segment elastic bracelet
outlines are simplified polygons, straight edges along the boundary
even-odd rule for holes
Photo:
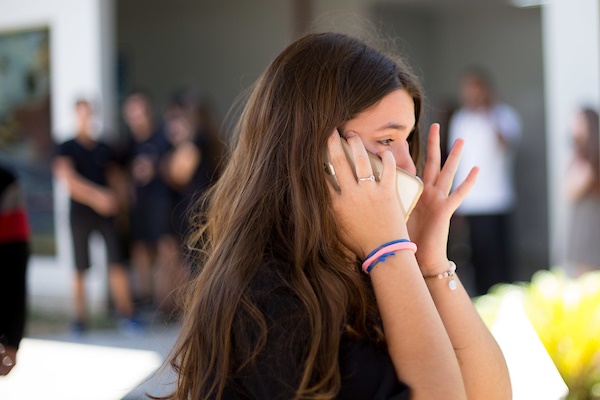
[[[397,239],[399,240],[394,240],[383,244],[376,248],[372,251],[365,257],[365,261],[372,257],[372,256],[380,250],[391,245],[399,243],[406,243],[411,241],[407,239]]]
[[[455,263],[453,261],[449,261],[449,270],[439,274],[427,276],[424,276],[425,281],[426,280],[441,279],[448,277],[451,279],[448,283],[448,287],[452,290],[456,290],[458,285],[454,278],[455,277],[455,273],[457,268]]]
[[[372,269],[377,263],[385,261],[387,257],[395,255],[394,251],[403,250],[411,250],[414,254],[417,250],[417,247],[415,243],[411,242],[407,239],[401,239],[386,243],[380,246],[371,252],[367,256],[365,260],[362,264],[362,268],[365,273],[369,274]]]

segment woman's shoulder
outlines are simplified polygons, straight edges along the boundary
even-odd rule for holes
[[[235,360],[237,370],[229,381],[224,398],[260,398],[279,399],[292,398],[302,376],[303,362],[309,339],[308,320],[308,313],[304,311],[300,297],[295,294],[285,276],[286,263],[268,260],[261,265],[260,272],[251,279],[247,292],[252,307],[246,308],[244,313],[238,314],[233,327],[233,337]]]
[[[299,316],[303,308],[301,300],[297,292],[293,288],[289,276],[289,272],[291,268],[291,263],[276,259],[264,259],[258,272],[251,281],[249,287],[249,294],[256,304],[261,310],[267,319],[276,320],[281,317]]]
[[[292,266],[292,263],[287,261],[275,258],[265,257],[261,262],[258,271],[251,281],[250,289],[258,291],[280,287],[289,286],[288,280],[286,277]]]

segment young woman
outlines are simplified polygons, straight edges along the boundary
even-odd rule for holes
[[[179,374],[176,388],[168,399],[290,399],[295,398],[410,399],[507,399],[511,397],[509,377],[501,351],[478,316],[445,254],[450,217],[476,180],[476,169],[456,191],[449,193],[463,143],[457,143],[440,171],[439,126],[434,124],[429,132],[427,161],[423,172],[424,192],[407,225],[396,197],[395,166],[415,173],[420,141],[418,125],[421,112],[422,93],[417,80],[401,61],[393,59],[342,33],[309,34],[292,44],[273,61],[255,85],[236,128],[237,142],[226,169],[208,197],[208,210],[193,239],[199,263],[203,265],[189,297],[182,335],[173,353],[172,364]],[[332,165],[341,190],[337,192],[328,181],[321,156],[327,147]],[[399,241],[383,249],[385,257],[377,257],[368,275],[362,271],[363,260],[375,249],[391,241]],[[367,151],[380,155],[384,166],[380,180],[373,180]],[[356,163],[356,178],[342,149],[342,137],[347,139]]]

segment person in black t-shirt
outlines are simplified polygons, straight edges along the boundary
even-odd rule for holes
[[[191,210],[201,198],[212,182],[215,176],[215,165],[218,161],[218,154],[211,148],[213,137],[218,134],[211,131],[210,122],[204,110],[206,101],[200,103],[192,91],[180,91],[173,95],[165,113],[165,134],[172,147],[166,158],[166,175],[169,186],[173,190],[174,202],[173,227],[177,236],[184,241],[189,228]]]
[[[202,209],[202,203],[203,195],[215,179],[217,174],[215,166],[219,160],[219,154],[214,143],[218,140],[218,129],[215,125],[214,117],[210,112],[208,101],[199,101],[193,91],[189,90],[175,92],[164,114],[166,136],[172,147],[166,158],[166,175],[168,184],[172,191],[174,207],[172,221],[173,232],[179,240],[179,248],[182,250],[192,222],[191,218],[197,211]],[[190,274],[195,275],[196,271],[195,266],[189,263],[187,259],[181,255],[184,275]],[[180,281],[186,280],[187,276],[182,276]]]
[[[191,244],[200,269],[189,295],[182,332],[170,359],[179,377],[168,399],[467,399],[506,400],[511,398],[510,378],[502,352],[477,313],[446,253],[450,217],[475,183],[476,167],[452,194],[450,190],[464,141],[458,141],[441,167],[439,124],[433,124],[429,131],[426,162],[422,173],[423,191],[409,219],[398,199],[397,166],[415,175],[421,140],[419,128],[423,95],[418,80],[401,60],[387,56],[357,39],[338,33],[309,34],[294,42],[272,61],[253,88],[235,129],[234,148],[225,170],[208,194],[204,224],[195,226]],[[373,170],[367,151],[380,156],[383,167],[380,174]],[[348,155],[353,157],[355,170],[350,166]]]
[[[152,113],[150,100],[147,95],[141,92],[134,92],[129,95],[123,105],[123,116],[128,128],[130,135],[125,157],[133,189],[131,199],[131,213],[132,233],[131,258],[135,274],[136,295],[142,303],[153,303],[156,308],[170,312],[174,303],[173,292],[174,288],[173,276],[177,274],[180,264],[177,256],[178,244],[172,228],[173,197],[165,178],[165,157],[171,147],[165,136],[163,125],[155,121]]]
[[[85,297],[85,273],[91,267],[88,251],[89,239],[92,232],[97,231],[102,235],[106,245],[109,267],[109,279],[110,291],[118,314],[128,325],[139,325],[139,321],[134,316],[134,309],[130,291],[128,275],[121,256],[114,220],[119,208],[119,202],[115,191],[110,184],[110,180],[115,177],[117,166],[114,153],[110,147],[94,139],[92,129],[92,106],[87,100],[80,100],[76,102],[77,132],[76,137],[63,143],[58,146],[53,166],[55,175],[66,183],[71,200],[70,213],[70,225],[72,234],[76,271],[74,284],[75,318],[73,325],[74,330],[79,333],[86,329],[87,318]]]

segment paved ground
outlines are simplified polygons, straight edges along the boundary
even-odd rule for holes
[[[88,345],[127,349],[146,350],[158,353],[163,360],[165,360],[177,338],[180,328],[178,324],[166,324],[159,318],[145,318],[148,327],[142,332],[134,333],[120,330],[115,327],[107,326],[93,329],[82,335],[77,335],[69,331],[64,323],[58,326],[54,326],[49,329],[40,328],[38,323],[34,328],[33,333],[27,337],[39,339]],[[123,400],[130,400],[147,399],[145,392],[154,395],[160,395],[168,393],[174,378],[173,373],[167,368],[166,370],[158,371],[125,396]]]
[[[496,320],[492,326],[491,330],[503,351],[507,362],[513,386],[513,399],[518,400],[544,399],[548,400],[564,398],[567,388],[528,320],[518,297],[506,296],[502,303]],[[147,331],[135,335],[115,329],[110,323],[98,323],[97,328],[81,336],[77,336],[67,331],[65,322],[55,323],[53,327],[40,329],[39,323],[31,324],[29,337],[49,341],[45,344],[65,342],[71,344],[75,348],[77,344],[89,345],[96,350],[92,355],[77,359],[77,369],[92,368],[94,361],[99,364],[102,359],[108,359],[107,368],[114,370],[115,359],[107,355],[111,350],[120,349],[152,351],[154,360],[136,364],[140,377],[168,356],[181,328],[178,324],[167,324],[160,319],[146,316],[145,320],[149,322]],[[132,382],[141,382],[138,386],[126,393],[121,400],[135,400],[148,399],[144,394],[161,395],[168,393],[174,381],[174,374],[168,370],[150,375],[148,379],[137,378]],[[46,362],[32,379],[30,374],[24,376],[23,382],[41,385],[35,376],[43,377],[49,373],[45,365],[49,365],[52,370],[56,369],[56,357],[46,360],[43,355],[37,354],[37,359],[30,363],[32,365]],[[96,386],[113,384],[112,388],[118,388],[115,377],[102,381],[102,370],[93,374],[94,379],[92,384]],[[63,382],[67,378],[66,386],[71,386],[73,377],[64,371],[58,371]],[[24,400],[22,395],[10,397],[2,396],[2,383],[0,379],[0,399],[5,400]],[[76,400],[107,399],[91,395],[75,398]],[[47,397],[27,397],[36,400],[40,398],[63,400],[66,397]],[[136,384],[127,383],[117,397]],[[134,356],[120,357],[121,362],[133,361]],[[84,391],[91,391],[90,386],[84,386]]]

